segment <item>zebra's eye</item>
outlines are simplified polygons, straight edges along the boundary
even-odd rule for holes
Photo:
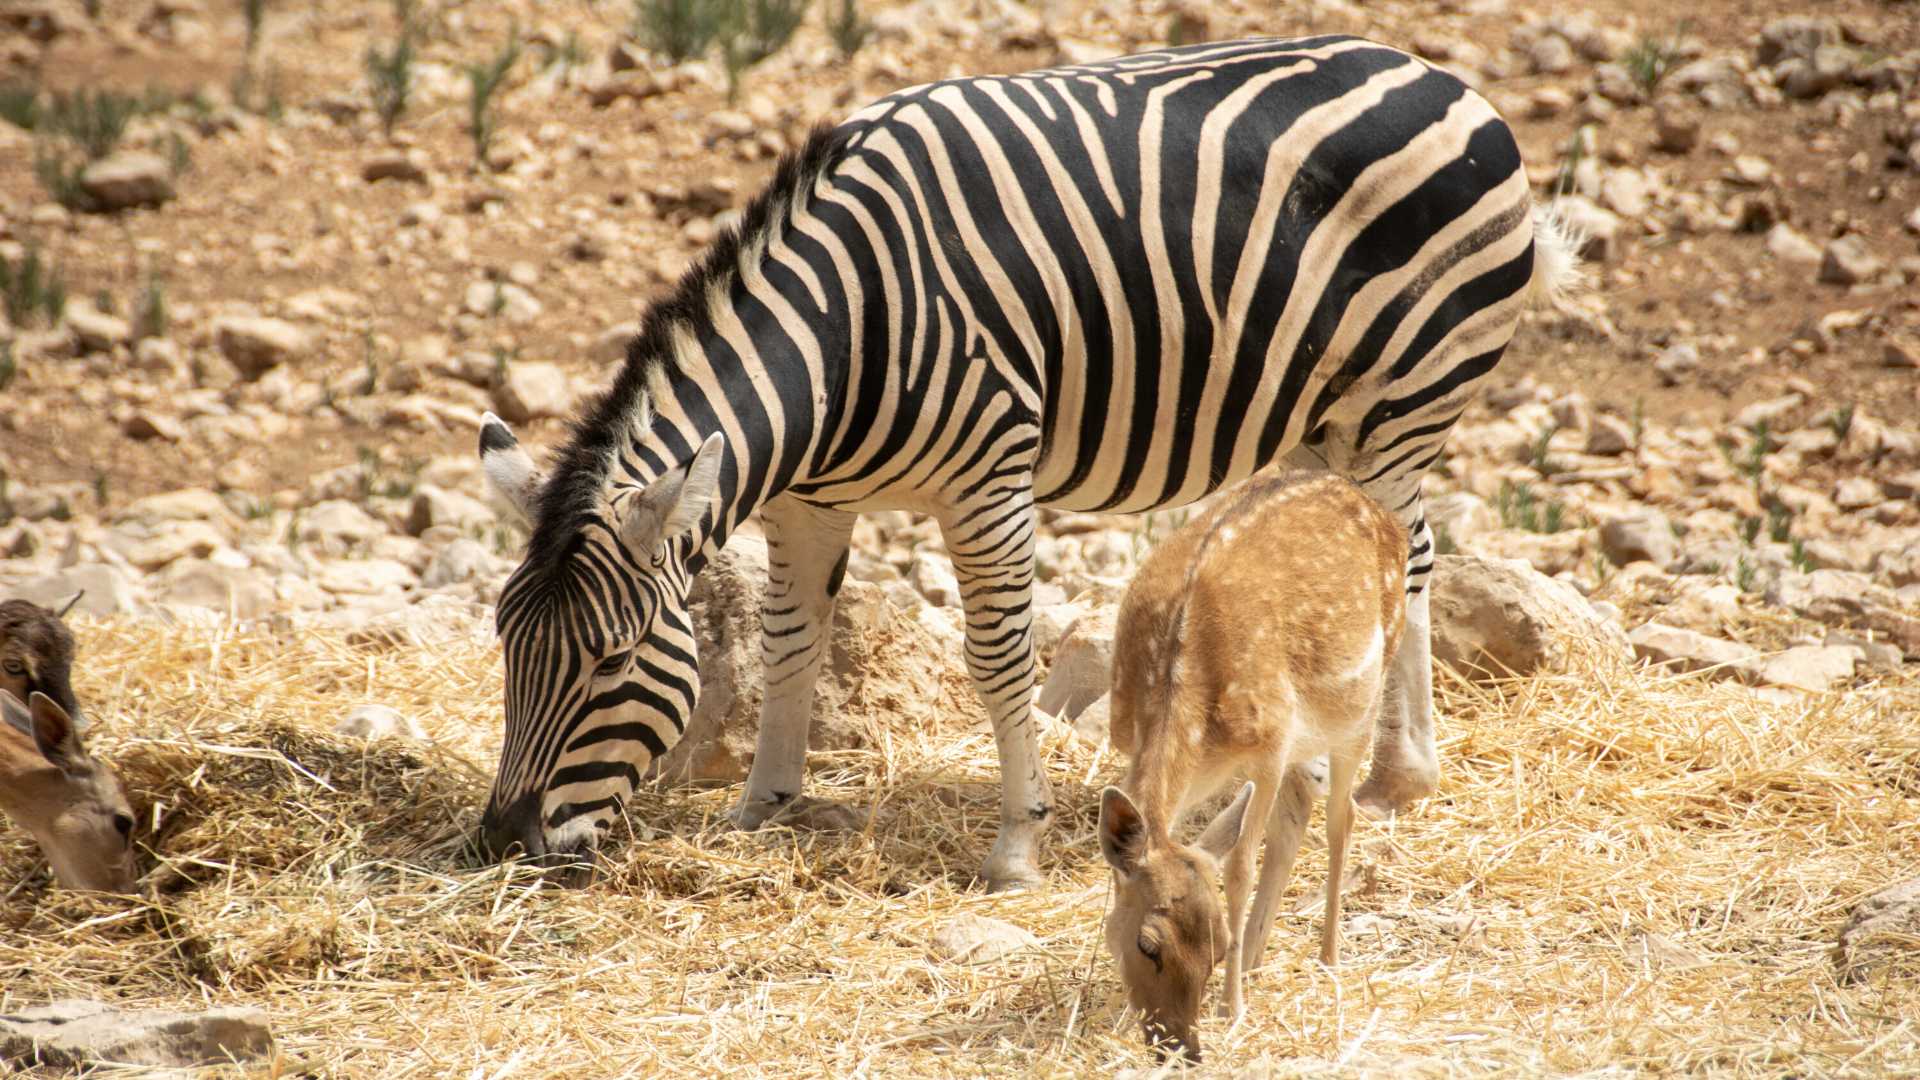
[[[596,667],[594,673],[596,677],[605,678],[620,674],[625,668],[631,655],[631,651],[626,651],[604,658]]]

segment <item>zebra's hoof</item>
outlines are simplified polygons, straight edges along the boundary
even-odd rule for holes
[[[737,828],[750,831],[768,825],[820,831],[860,831],[866,826],[866,816],[854,808],[845,804],[801,795],[781,803],[742,800],[730,816]]]
[[[1362,813],[1375,820],[1383,820],[1407,809],[1412,803],[1433,793],[1437,787],[1437,769],[1375,769],[1355,793],[1355,802]]]

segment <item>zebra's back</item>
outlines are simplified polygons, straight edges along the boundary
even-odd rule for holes
[[[1531,271],[1531,199],[1513,136],[1489,105],[1454,77],[1400,51],[1349,36],[1207,45],[1011,76],[959,79],[900,92],[850,118],[831,186],[864,206],[913,269],[879,291],[892,298],[887,335],[867,339],[861,362],[900,365],[899,385],[1004,390],[1041,430],[1034,482],[1038,501],[1072,508],[1130,510],[1183,503],[1251,472],[1302,442],[1348,439],[1355,458],[1408,414],[1424,419],[1451,412],[1513,331]],[[920,417],[931,438],[939,415]]]

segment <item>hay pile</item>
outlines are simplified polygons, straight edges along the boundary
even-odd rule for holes
[[[1063,816],[1046,856],[1052,887],[1026,896],[987,897],[966,885],[989,840],[997,789],[990,736],[908,706],[869,748],[814,756],[815,790],[878,808],[867,834],[732,833],[720,823],[732,790],[643,794],[593,888],[562,890],[523,870],[473,866],[465,852],[497,745],[498,654],[482,642],[374,652],[321,638],[81,624],[82,694],[98,715],[95,746],[119,761],[163,865],[154,902],[129,908],[56,893],[15,829],[0,838],[0,1012],[68,995],[155,1006],[258,1005],[274,1016],[288,1073],[364,1077],[696,1075],[763,1076],[1090,1074],[1151,1065],[1118,1005],[1097,929],[1108,889],[1092,834],[1096,790],[1118,771],[1111,755],[1055,734],[1051,759]],[[1379,1075],[1640,1070],[1742,1075],[1912,1074],[1920,1070],[1920,985],[1913,970],[1875,969],[1843,983],[1830,960],[1834,935],[1859,896],[1920,873],[1920,689],[1914,682],[1790,704],[1731,686],[1600,668],[1488,690],[1442,685],[1443,792],[1397,824],[1362,826],[1345,966],[1330,974],[1312,962],[1315,915],[1286,910],[1238,1031],[1210,1022],[1208,1074],[1264,1062],[1277,1074],[1328,1069]],[[974,968],[931,961],[925,946],[935,927],[961,911],[1002,917],[1037,934],[1039,947]],[[334,718],[367,699],[417,715],[440,745],[364,744],[327,734]],[[1323,851],[1305,852],[1288,900],[1312,909],[1324,869]]]

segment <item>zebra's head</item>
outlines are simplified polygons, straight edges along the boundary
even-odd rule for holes
[[[703,544],[702,526],[715,499],[724,452],[717,433],[647,486],[581,501],[559,498],[505,425],[489,413],[481,428],[480,453],[489,482],[536,530],[526,558],[506,582],[498,602],[497,623],[505,658],[505,743],[482,825],[481,844],[492,857],[524,856],[565,860],[585,854],[610,826],[623,799],[634,790],[649,762],[675,744],[694,706],[699,684],[688,602],[692,556]]]

